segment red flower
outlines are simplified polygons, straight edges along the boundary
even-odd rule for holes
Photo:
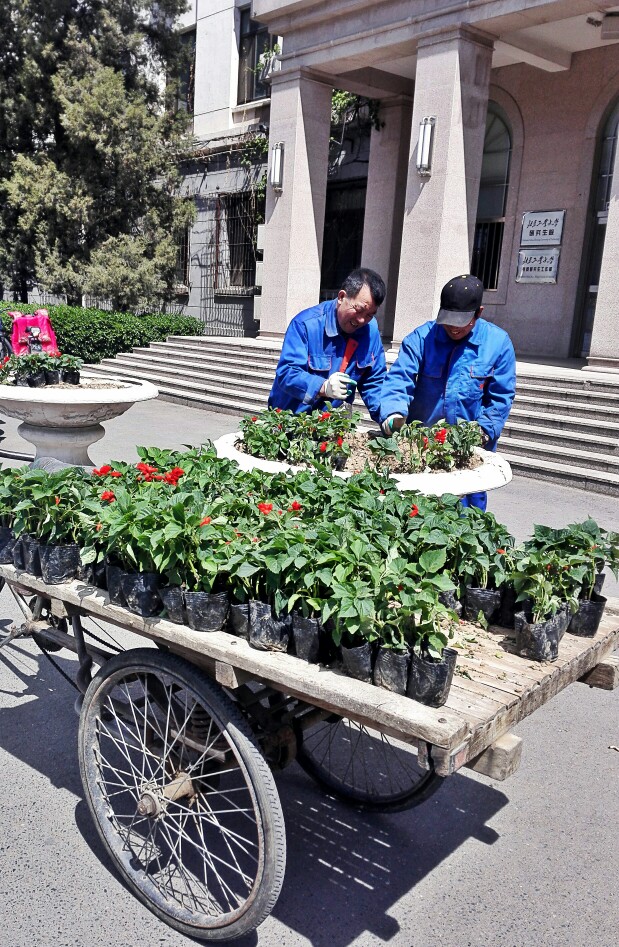
[[[344,442],[343,439],[344,438],[340,436],[339,438],[338,436],[337,443],[336,441],[338,447],[342,447]]]
[[[428,440],[427,436],[424,435],[423,438],[423,447],[424,449],[427,448],[428,444]]]
[[[265,515],[269,514],[273,509],[273,503],[268,503],[262,502],[257,505],[260,512]]]
[[[115,501],[115,496],[113,492],[109,490],[105,490],[101,495],[101,500],[111,502]]]
[[[258,419],[258,417],[256,416],[252,416],[251,419],[252,422],[256,422]]]
[[[325,412],[320,415],[319,420],[322,421],[329,419],[331,416],[330,412]]]
[[[447,430],[445,428],[441,428],[434,436],[434,439],[439,443],[444,444],[447,434]]]
[[[498,554],[503,555],[505,554],[505,549],[501,548],[497,548],[496,551]]]
[[[58,505],[60,504],[60,498],[59,496],[55,496],[55,504]]]
[[[10,356],[6,356],[3,360],[3,364],[5,364],[10,361]]]
[[[382,489],[378,492],[382,495],[386,494],[385,493],[384,489]]]
[[[95,529],[97,532],[101,530],[102,528],[102,524],[103,523],[99,522],[95,525]]]
[[[144,462],[139,462],[141,463],[136,464],[136,469],[138,470],[146,476],[155,474],[159,469],[155,466],[150,465]]]
[[[297,512],[303,509],[302,505],[298,502],[299,501],[294,500],[288,509],[292,512]]]
[[[254,537],[250,540],[254,543],[257,543],[259,541],[258,538],[259,537]]]
[[[326,452],[327,448],[327,442],[323,442],[319,445],[319,449],[321,453],[322,453]]]
[[[209,516],[205,516],[200,523],[200,527],[207,525],[211,523],[211,517]]]
[[[416,517],[419,513],[419,509],[417,505],[413,504],[411,508],[411,510],[409,514],[409,517]]]
[[[402,591],[404,587],[402,584],[399,584],[398,587],[398,591]]]
[[[114,471],[114,470],[110,472],[109,476],[114,478],[118,478],[122,477],[122,473],[119,471]]]
[[[109,465],[105,465],[100,468],[93,470],[93,474],[97,476],[103,476],[107,475],[112,471],[112,467]]]
[[[283,510],[279,509],[277,512],[279,516],[283,515]]]
[[[277,408],[275,409],[275,413],[281,413],[281,410],[283,409]]]
[[[242,535],[242,533],[236,530],[235,529],[235,533],[236,537],[241,537]]]

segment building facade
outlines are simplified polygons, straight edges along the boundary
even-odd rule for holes
[[[282,40],[281,70],[272,76],[269,133],[271,156],[277,146],[284,170],[277,187],[267,186],[266,217],[260,336],[280,338],[292,316],[319,298],[328,181],[331,95],[334,87],[380,100],[382,127],[372,130],[367,171],[361,262],[380,271],[388,280],[388,296],[380,314],[383,337],[397,348],[404,335],[436,313],[440,288],[451,275],[472,269],[484,279],[486,315],[508,330],[520,355],[547,358],[585,355],[592,367],[619,369],[619,179],[617,137],[619,118],[619,7],[604,2],[594,9],[584,0],[548,2],[496,0],[480,3],[330,0],[253,0],[252,15]]]

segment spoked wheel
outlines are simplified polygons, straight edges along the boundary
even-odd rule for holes
[[[346,718],[332,715],[304,730],[298,729],[297,761],[307,773],[332,794],[364,810],[394,812],[414,807],[428,799],[442,784],[443,779],[432,770],[425,770],[418,764],[416,749],[409,744],[387,736],[380,732]]]
[[[102,840],[131,889],[156,915],[184,934],[205,940],[224,941],[255,929],[271,911],[282,887],[285,865],[285,831],[280,803],[272,775],[241,715],[224,692],[188,662],[176,656],[151,649],[135,649],[112,657],[93,679],[84,698],[79,729],[79,758],[85,796]]]

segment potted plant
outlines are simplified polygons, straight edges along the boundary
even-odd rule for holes
[[[75,356],[64,353],[59,356],[61,376],[62,383],[76,385],[80,385],[80,372],[83,365],[83,360]]]

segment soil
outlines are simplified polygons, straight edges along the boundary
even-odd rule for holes
[[[394,457],[389,455],[379,458],[371,451],[368,445],[370,438],[367,432],[359,432],[346,438],[346,442],[351,447],[350,455],[344,459],[343,465],[338,465],[336,469],[354,473],[362,472],[367,467],[373,468],[388,469],[390,473],[400,474],[421,472],[416,469],[412,470],[405,458],[401,461]],[[466,465],[457,469],[475,469],[483,464],[483,459],[475,452]],[[235,445],[236,449],[247,454],[243,440],[238,440]],[[440,470],[433,470],[425,469],[426,473],[443,472]]]

